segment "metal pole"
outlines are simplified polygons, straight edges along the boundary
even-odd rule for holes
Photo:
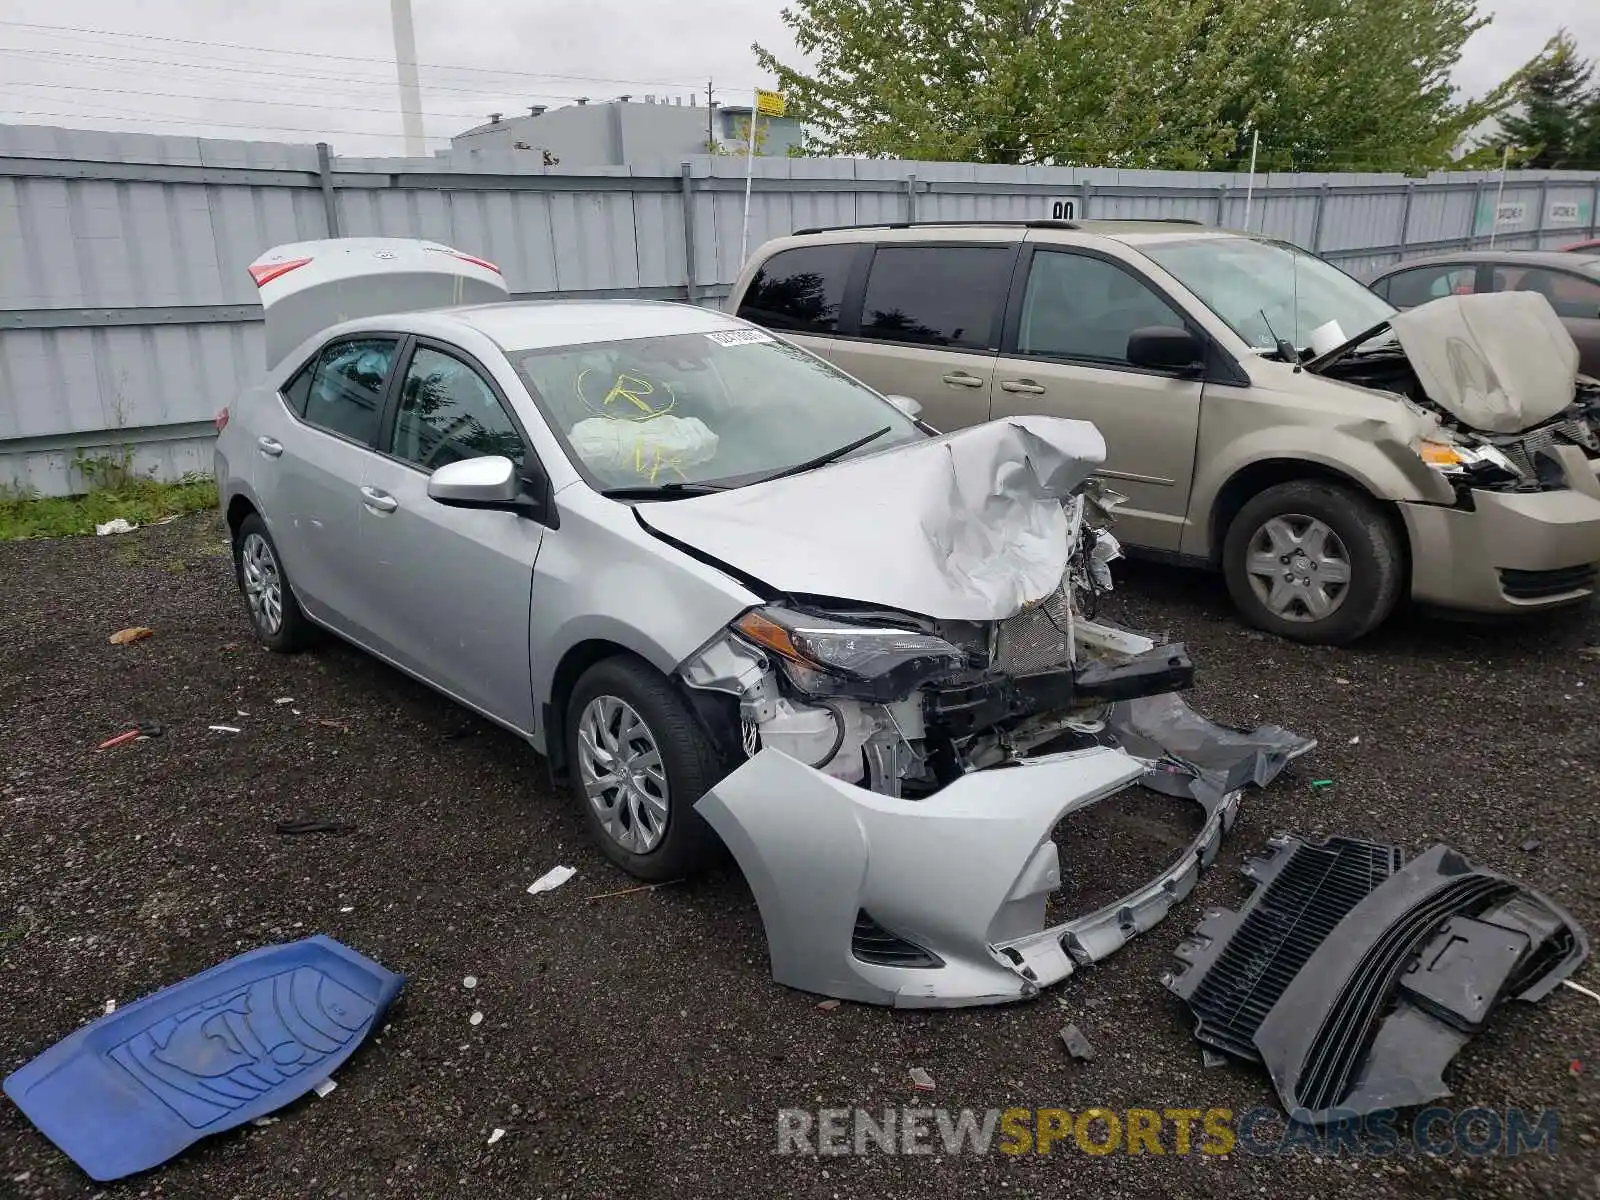
[[[685,279],[686,297],[690,305],[698,303],[696,288],[696,249],[695,245],[693,188],[690,161],[681,163],[681,182],[686,273]]]
[[[1537,213],[1534,249],[1542,249],[1544,245],[1545,224],[1548,210],[1548,178],[1539,180],[1538,190]]]
[[[1404,256],[1409,237],[1409,226],[1415,194],[1415,183],[1407,182],[1405,189],[1398,242],[1401,257]]]
[[[328,143],[317,143],[319,183],[323,200],[328,237],[337,238],[341,236],[338,209],[332,180],[331,163],[331,148]]]
[[[739,266],[741,271],[746,260],[748,239],[751,185],[756,137],[757,98],[753,92],[747,149],[747,174],[745,188]]]
[[[1243,227],[1244,231],[1248,232],[1250,228],[1250,220],[1253,196],[1253,182],[1256,171],[1259,136],[1258,130],[1252,130],[1252,146],[1249,170]]]
[[[1489,248],[1494,249],[1500,210],[1509,158],[1509,144],[1504,148],[1502,164],[1491,221],[1489,241]]]
[[[1310,248],[1315,253],[1320,253],[1322,246],[1322,233],[1325,210],[1331,189],[1329,184],[1324,183],[1319,186],[1316,201],[1311,239],[1312,244]]]
[[[907,224],[915,223],[917,219],[917,178],[914,172],[907,176],[904,182],[907,202]]]
[[[406,153],[407,157],[420,157],[426,154],[414,24],[410,0],[391,0],[391,9],[400,105]]]
[[[707,92],[707,136],[706,153],[711,154],[716,153],[717,141],[714,126],[714,119],[715,105],[713,95],[713,79],[708,77]]]
[[[1228,193],[1228,186],[1224,183],[1217,186],[1215,225],[1220,228],[1225,226],[1226,205]]]
[[[1090,199],[1092,192],[1092,184],[1089,180],[1085,180],[1080,183],[1080,207],[1076,219],[1085,220],[1089,218]]]
[[[1595,184],[1591,205],[1589,229],[1589,236],[1592,240],[1600,229],[1600,181]]]

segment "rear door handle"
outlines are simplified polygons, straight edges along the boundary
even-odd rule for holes
[[[1000,385],[1005,392],[1033,394],[1045,394],[1048,389],[1029,379],[1003,381]]]
[[[363,497],[363,505],[377,512],[386,513],[395,511],[399,506],[398,501],[392,496],[386,493],[370,487],[363,486],[359,489]]]
[[[965,372],[959,371],[943,375],[941,380],[949,385],[972,388],[979,388],[985,386],[985,380]]]
[[[263,455],[275,458],[281,456],[283,452],[283,447],[281,443],[267,436],[260,436],[258,440],[258,448]]]

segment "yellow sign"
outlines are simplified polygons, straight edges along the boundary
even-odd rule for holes
[[[755,109],[758,114],[773,117],[784,117],[786,110],[786,102],[782,94],[778,92],[755,89]]]

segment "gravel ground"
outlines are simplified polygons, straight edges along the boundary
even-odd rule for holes
[[[1181,1007],[1155,981],[1203,903],[1234,905],[1246,891],[1234,868],[1274,831],[1343,832],[1417,847],[1438,838],[1549,893],[1600,933],[1599,660],[1579,652],[1600,635],[1593,611],[1522,627],[1472,628],[1412,617],[1351,651],[1302,648],[1242,630],[1211,580],[1147,567],[1124,570],[1113,618],[1187,640],[1200,668],[1195,707],[1230,723],[1276,722],[1321,739],[1322,747],[1270,790],[1250,796],[1220,862],[1168,925],[1029,1005],[917,1015],[846,1005],[830,1012],[770,981],[758,913],[735,869],[653,892],[592,900],[631,884],[587,845],[574,804],[551,791],[542,764],[519,743],[369,658],[336,644],[289,659],[256,648],[232,584],[220,524],[208,515],[118,538],[0,544],[0,1073],[7,1073],[98,1014],[255,946],[324,931],[409,979],[385,1029],[340,1071],[338,1092],[292,1105],[273,1124],[218,1136],[156,1171],[104,1190],[111,1197],[715,1197],[1060,1196],[1071,1190],[1099,1196],[1570,1196],[1599,1194],[1600,1003],[1564,988],[1538,1007],[1509,1009],[1457,1059],[1452,1104],[1560,1108],[1557,1153],[1468,1159],[1082,1154],[1068,1141],[1049,1156],[800,1157],[775,1154],[778,1108],[868,1106],[1250,1109],[1275,1102],[1264,1074],[1239,1064],[1204,1070]],[[1086,897],[1151,867],[1183,834],[1125,801],[1105,813],[1106,828],[1072,829],[1086,851],[1068,866]],[[0,1102],[0,1196],[77,1198],[98,1191],[6,1102]],[[278,837],[274,823],[307,814],[355,824],[349,836]],[[98,742],[145,718],[169,725],[167,736],[95,753]],[[1072,1020],[1098,1051],[1092,1063],[1069,1060],[1055,1036]],[[580,872],[563,890],[532,898],[526,885],[557,862]],[[107,644],[113,630],[152,625],[155,637],[125,648]],[[913,1066],[937,1081],[932,1095],[909,1089]]]

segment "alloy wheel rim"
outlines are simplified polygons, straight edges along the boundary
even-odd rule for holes
[[[252,532],[245,539],[241,556],[244,589],[254,623],[264,635],[273,636],[282,628],[282,579],[272,547],[262,535]]]
[[[1349,553],[1335,531],[1322,520],[1301,514],[1282,514],[1266,520],[1252,536],[1246,552],[1246,570],[1252,591],[1265,608],[1279,618],[1299,623],[1317,622],[1331,617],[1345,602],[1353,575]]]
[[[670,816],[670,794],[659,744],[646,723],[633,707],[618,697],[603,694],[587,703],[579,719],[578,730],[580,774],[585,793],[605,833],[622,848],[634,854],[647,854],[656,848],[664,837]]]

